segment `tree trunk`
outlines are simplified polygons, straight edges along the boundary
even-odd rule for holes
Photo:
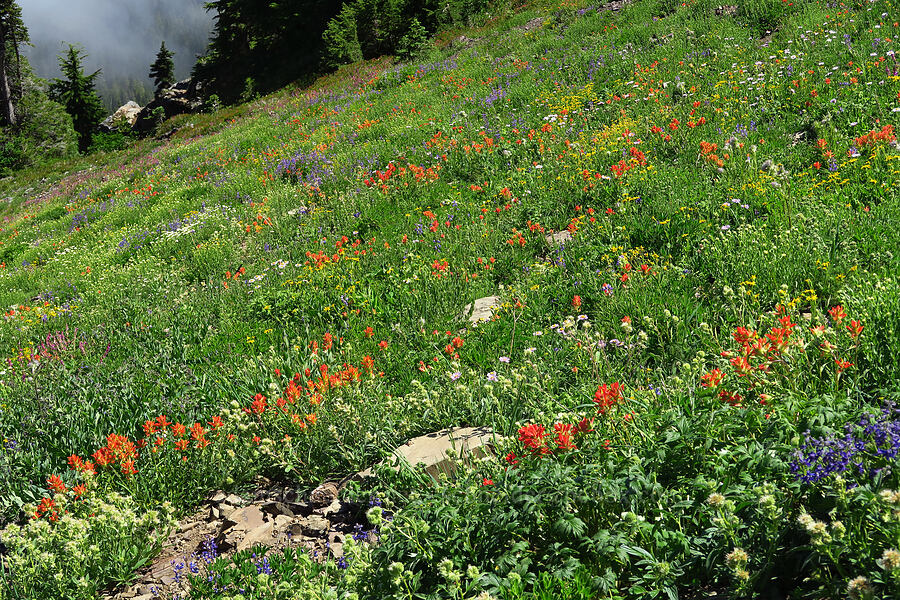
[[[18,82],[18,86],[16,96],[17,101],[21,101],[23,93],[20,52],[18,47],[19,43],[16,37],[15,30],[12,33],[12,40],[15,52],[16,60],[16,81]]]
[[[7,38],[7,32],[5,27],[0,24],[0,109],[4,120],[7,125],[12,126],[16,126],[16,117],[7,74],[6,46]]]

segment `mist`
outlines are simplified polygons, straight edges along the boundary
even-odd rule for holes
[[[213,14],[203,8],[204,0],[20,0],[22,16],[30,36],[32,47],[23,46],[23,51],[38,76],[47,79],[59,77],[58,57],[71,43],[81,47],[87,54],[84,65],[87,74],[102,69],[97,88],[107,108],[112,110],[131,98],[143,104],[152,97],[153,85],[147,74],[163,39],[174,54],[176,79],[188,77],[198,55],[204,52],[213,24]]]

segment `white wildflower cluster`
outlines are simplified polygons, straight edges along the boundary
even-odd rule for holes
[[[761,513],[769,520],[774,521],[780,519],[782,515],[782,511],[778,504],[775,495],[775,486],[770,483],[766,483],[753,490],[757,493],[758,507]]]
[[[740,524],[740,520],[734,513],[736,506],[734,501],[726,498],[723,494],[715,492],[708,495],[707,502],[717,513],[711,520],[713,525],[723,530],[728,531],[728,530],[735,531]]]
[[[810,536],[813,545],[821,545],[829,543],[834,540],[839,540],[843,538],[846,533],[846,529],[842,522],[838,521],[834,521],[829,525],[822,521],[814,520],[808,513],[804,512],[798,517],[798,522]]]
[[[892,574],[900,570],[900,552],[896,549],[892,548],[884,550],[884,551],[880,559],[876,561],[879,567]]]
[[[851,580],[847,586],[847,594],[850,600],[874,600],[875,596],[875,590],[873,584],[865,576],[858,576]]]
[[[749,561],[749,556],[744,549],[737,547],[726,555],[726,565],[732,572],[737,580],[743,582],[749,581],[750,576],[747,566]]]
[[[0,539],[8,548],[7,565],[17,576],[20,586],[26,597],[41,598],[93,598],[97,591],[96,573],[109,570],[109,564],[127,555],[125,548],[151,548],[163,540],[174,522],[174,510],[168,502],[158,510],[142,510],[131,497],[111,492],[105,498],[88,495],[84,500],[69,504],[68,511],[52,524],[45,518],[33,520],[22,526],[12,524],[0,531]],[[61,494],[53,500],[59,505],[65,501]]]

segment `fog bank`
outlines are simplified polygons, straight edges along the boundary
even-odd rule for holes
[[[152,83],[147,74],[162,41],[173,52],[177,79],[188,77],[198,54],[203,54],[213,24],[212,15],[203,9],[204,0],[20,0],[23,18],[34,47],[22,47],[38,77],[51,78],[59,76],[58,57],[66,48],[66,42],[80,45],[88,55],[84,65],[87,73],[102,69],[102,77],[97,86],[108,106],[115,96],[114,103],[124,103],[123,96],[144,95],[143,102],[152,91]]]

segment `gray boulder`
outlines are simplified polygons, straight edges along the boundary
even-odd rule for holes
[[[134,127],[142,108],[135,101],[130,101],[120,107],[111,115],[104,120],[99,126],[101,131],[109,133],[117,130],[118,126],[125,124],[129,127]]]
[[[177,115],[190,113],[199,111],[203,107],[200,85],[192,80],[188,79],[180,81],[168,88],[157,91],[153,100],[141,110],[134,127],[138,131],[144,133],[152,130],[157,125],[155,113],[157,108],[161,108],[163,118],[167,119]]]

